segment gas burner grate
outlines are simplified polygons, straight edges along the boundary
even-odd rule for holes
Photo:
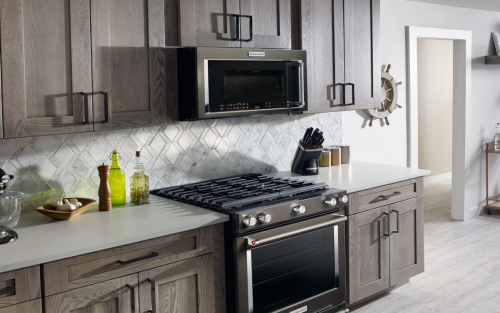
[[[216,210],[229,210],[246,206],[293,199],[293,197],[302,197],[308,193],[322,190],[330,188],[324,183],[318,183],[289,178],[278,177],[260,174],[251,174],[247,175],[216,180],[155,190],[151,191],[152,194],[174,200]]]

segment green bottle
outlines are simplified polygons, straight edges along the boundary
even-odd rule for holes
[[[109,180],[109,184],[111,191],[111,200],[112,206],[116,206],[125,205],[126,201],[125,173],[120,166],[119,161],[120,157],[117,150],[113,150],[111,159],[112,163],[110,169]]]
[[[138,205],[149,204],[149,177],[144,174],[145,169],[141,158],[141,151],[136,151],[135,161],[133,170],[134,172],[130,179],[130,188],[131,204]]]

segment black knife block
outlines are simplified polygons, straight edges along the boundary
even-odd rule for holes
[[[291,171],[294,173],[301,175],[317,175],[319,172],[319,159],[323,151],[323,147],[321,146],[315,149],[308,149],[303,147],[302,143],[300,143],[297,148],[294,158],[292,162],[292,166]]]

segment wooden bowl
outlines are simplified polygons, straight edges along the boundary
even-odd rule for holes
[[[81,201],[82,206],[73,211],[69,212],[63,212],[54,210],[50,204],[46,204],[42,206],[35,209],[37,211],[42,214],[55,219],[62,220],[68,220],[77,216],[81,214],[91,207],[97,201],[93,199],[83,198],[77,198],[80,203]],[[74,199],[72,198],[64,198],[67,199]]]

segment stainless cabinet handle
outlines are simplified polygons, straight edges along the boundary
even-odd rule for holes
[[[388,219],[387,229],[387,233],[383,232],[385,233],[382,235],[386,236],[390,236],[390,214],[386,212],[383,212],[384,215],[387,215]]]
[[[397,230],[390,233],[399,233],[400,226],[399,226],[400,224],[399,219],[400,221],[399,217],[400,215],[398,210],[392,210],[391,215],[393,211],[394,212],[397,214]]]
[[[109,119],[108,118],[108,93],[103,91],[99,92],[104,95],[104,113],[105,119],[100,123],[108,123]]]
[[[84,122],[82,122],[82,126],[83,125],[89,124],[89,120],[88,116],[89,114],[88,97],[89,94],[93,94],[91,93],[87,93],[81,92],[80,94],[84,96]]]
[[[385,196],[383,195],[379,196],[370,202],[370,204],[371,204],[387,200],[392,197],[395,196],[399,195],[402,193],[399,191],[397,191],[393,193],[393,194]]]
[[[115,261],[121,265],[126,265],[140,261],[151,258],[156,257],[159,255],[159,254],[155,252],[152,252],[147,255],[140,257],[139,257],[135,259],[124,261],[121,260]]]

